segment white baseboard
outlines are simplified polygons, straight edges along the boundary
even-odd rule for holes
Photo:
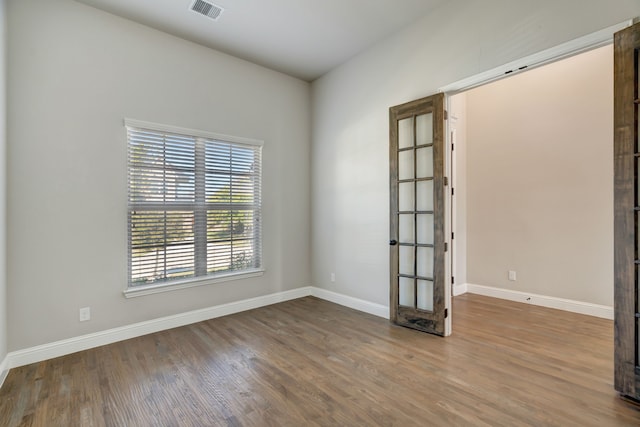
[[[8,374],[9,370],[9,364],[8,366],[9,360],[8,355],[6,355],[2,361],[0,363],[0,388],[1,388]]]
[[[375,303],[316,287],[308,286],[258,297],[151,320],[24,349],[8,353],[0,365],[0,387],[6,378],[9,369],[128,339],[152,333],[261,307],[290,300],[312,295],[321,299],[387,319],[389,318],[389,306]],[[613,307],[606,306],[486,286],[465,283],[454,286],[454,295],[459,295],[466,292],[558,309],[610,319],[613,319]]]
[[[461,284],[454,284],[452,292],[453,297],[454,296],[458,296],[468,292],[468,285],[465,283]]]
[[[7,355],[0,365],[0,387],[9,369],[81,351],[156,332],[228,315],[277,303],[312,295],[331,302],[384,318],[389,318],[389,307],[319,288],[308,286],[258,297],[151,320],[58,341],[12,352]]]
[[[377,316],[389,319],[389,306],[387,306],[356,298],[317,287],[312,287],[311,295],[334,303]]]
[[[240,312],[311,295],[311,286],[296,289],[211,307],[156,319],[54,342],[8,353],[1,367],[8,369],[33,363],[112,343],[152,333]]]
[[[513,301],[525,303],[577,313],[613,320],[614,316],[614,312],[613,307],[572,300],[524,292],[505,289],[473,284],[465,284],[468,292],[471,293]]]

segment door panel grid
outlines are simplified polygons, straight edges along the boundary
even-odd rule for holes
[[[435,96],[390,108],[391,218],[391,320],[398,324],[437,334],[444,335],[444,181],[443,130],[444,118],[443,95]]]
[[[433,206],[433,194],[426,194],[417,190],[427,190],[427,183],[433,183],[433,142],[432,133],[433,113],[414,115],[401,121],[403,126],[399,126],[399,139],[403,146],[398,148],[398,177],[402,181],[399,185],[399,216],[400,272],[399,291],[400,305],[418,310],[433,311],[433,306],[432,277],[433,272],[427,267],[433,265],[433,252],[425,252],[428,247],[419,245],[433,245],[433,210],[418,211],[418,198],[422,207]]]

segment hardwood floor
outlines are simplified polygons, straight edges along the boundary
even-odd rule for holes
[[[446,339],[391,325],[385,320],[311,297],[296,300],[136,338],[11,370],[0,392],[0,426],[8,426],[393,426],[640,426],[640,408],[619,399],[613,388],[613,346],[612,321],[473,295],[466,295],[454,298],[454,335]]]

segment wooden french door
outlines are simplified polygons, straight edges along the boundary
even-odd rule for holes
[[[614,294],[615,372],[615,388],[623,395],[640,401],[640,291],[639,287],[640,275],[640,143],[639,139],[640,75],[640,23],[614,34],[614,43],[614,197]]]
[[[447,315],[445,303],[446,280],[445,255],[446,248],[445,229],[445,191],[444,108],[444,94],[439,94],[390,108],[390,319],[396,324],[439,335],[445,335],[445,319]]]

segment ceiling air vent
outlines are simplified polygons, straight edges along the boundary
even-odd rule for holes
[[[213,4],[203,0],[195,0],[192,5],[190,9],[195,12],[208,17],[214,20],[218,19],[224,10],[222,7]]]

